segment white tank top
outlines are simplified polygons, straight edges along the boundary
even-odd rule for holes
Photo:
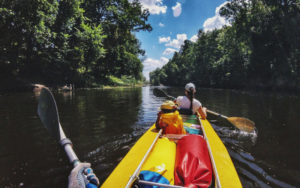
[[[179,96],[178,98],[177,96],[176,102],[180,108],[187,109],[189,109],[191,104],[190,99],[188,97],[184,96]],[[193,113],[196,113],[194,112],[198,111],[199,108],[203,106],[201,104],[197,99],[193,99]]]

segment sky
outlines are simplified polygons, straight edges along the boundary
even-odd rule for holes
[[[229,24],[226,20],[219,15],[219,9],[228,2],[224,0],[139,0],[145,10],[146,8],[151,12],[147,22],[150,23],[153,29],[151,32],[143,31],[135,33],[136,37],[140,40],[142,49],[146,51],[146,55],[143,59],[143,63],[144,67],[143,74],[149,81],[149,73],[157,68],[160,68],[168,62],[172,57],[175,51],[179,51],[180,47],[184,42],[186,40],[190,40],[194,42],[197,40],[197,34],[200,28],[206,32]]]

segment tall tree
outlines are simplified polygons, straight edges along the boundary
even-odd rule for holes
[[[134,77],[137,79],[142,79],[141,73],[142,71],[142,64],[139,58],[140,55],[144,55],[144,51],[140,49],[140,44],[133,33],[142,30],[152,31],[152,27],[147,22],[149,14],[149,11],[141,9],[141,4],[136,0],[132,1],[131,3],[126,0],[105,0],[101,1],[91,0],[86,0],[83,7],[86,11],[85,14],[89,19],[102,24],[104,33],[108,36],[104,41],[104,46],[106,50],[106,56],[100,59],[98,65],[95,70],[95,75],[102,80],[106,78],[107,76],[112,75],[119,77],[125,75]]]
[[[221,9],[220,14],[230,21],[231,26],[227,26],[221,29],[208,32],[199,31],[198,35],[198,39],[194,44],[188,45],[186,41],[182,47],[183,51],[174,54],[173,59],[161,69],[156,70],[151,76],[158,76],[158,78],[149,77],[152,83],[163,83],[167,85],[181,84],[182,81],[192,81],[201,86],[222,87],[238,88],[245,87],[286,88],[300,89],[299,79],[300,31],[300,4],[299,0],[251,0],[247,1],[239,0],[231,0]],[[178,67],[177,75],[174,77],[174,67]],[[173,78],[171,82],[169,78]]]

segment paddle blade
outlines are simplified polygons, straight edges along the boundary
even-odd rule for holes
[[[158,88],[154,88],[153,90],[153,94],[157,97],[166,97],[171,100],[175,100],[175,98],[176,97],[170,96],[167,94],[162,90]]]
[[[54,98],[51,92],[48,88],[43,87],[39,98],[38,107],[38,114],[43,124],[48,130],[50,134],[51,135],[56,139],[59,141],[60,141],[59,127],[59,117],[56,103]]]
[[[255,123],[252,121],[246,118],[240,117],[228,117],[227,120],[239,129],[243,131],[250,132],[254,131],[255,127]]]

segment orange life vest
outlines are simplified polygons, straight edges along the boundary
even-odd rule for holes
[[[186,134],[186,132],[183,126],[183,124],[182,117],[180,116],[178,111],[174,111],[176,112],[166,113],[161,114],[161,116],[159,122],[159,127],[163,129],[163,133],[166,134]]]

